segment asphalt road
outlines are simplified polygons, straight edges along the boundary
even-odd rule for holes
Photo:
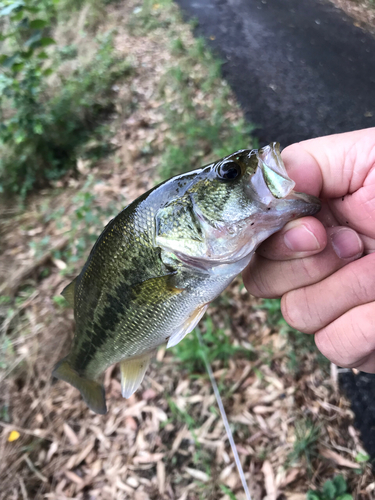
[[[282,146],[311,137],[375,126],[375,38],[354,25],[354,21],[326,0],[176,0],[188,16],[198,19],[197,34],[204,36],[210,45],[224,60],[223,73],[235,93],[249,121],[259,126],[256,133],[262,144],[278,140]]]
[[[375,38],[354,25],[353,20],[337,9],[327,0],[177,0],[188,18],[195,17],[198,21],[197,34],[205,37],[209,45],[220,55],[224,62],[223,73],[236,95],[249,121],[258,127],[254,135],[260,138],[260,145],[278,140],[283,147],[294,142],[318,136],[375,126]],[[355,375],[350,370],[341,376],[340,385],[351,400],[356,425],[360,430],[364,444],[371,457],[375,459],[375,375],[361,374]]]

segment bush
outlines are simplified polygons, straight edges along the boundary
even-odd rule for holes
[[[7,53],[0,57],[3,71],[0,77],[0,191],[25,195],[33,188],[43,186],[65,174],[68,170],[75,169],[77,158],[84,155],[83,146],[93,139],[104,141],[102,123],[113,109],[113,85],[120,77],[130,72],[130,65],[115,54],[111,34],[100,38],[98,52],[88,65],[79,68],[67,77],[59,75],[58,68],[64,57],[63,51],[46,54],[45,47],[54,44],[54,40],[43,32],[50,29],[54,13],[53,5],[48,7],[48,0],[44,2],[11,0],[0,12],[0,16],[8,17],[6,34],[1,39],[6,42]],[[48,78],[53,73],[53,86]],[[30,15],[37,17],[30,20]]]

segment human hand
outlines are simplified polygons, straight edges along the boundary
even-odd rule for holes
[[[289,146],[281,153],[289,175],[296,183],[295,190],[318,196],[322,201],[322,211],[315,217],[306,217],[289,223],[279,232],[272,236],[261,245],[243,275],[244,282],[249,292],[258,297],[282,297],[281,308],[283,316],[291,326],[305,333],[314,333],[316,345],[323,354],[337,365],[356,368],[375,374],[375,128],[313,139]]]

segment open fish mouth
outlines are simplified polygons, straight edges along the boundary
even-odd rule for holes
[[[251,155],[255,154],[258,161],[258,167],[255,172],[250,181],[252,191],[256,193],[258,197],[263,204],[268,205],[276,199],[281,199],[285,198],[292,192],[295,185],[294,181],[288,176],[285,166],[280,155],[280,144],[275,142],[256,151],[251,151]]]
[[[298,193],[293,190],[295,186],[295,182],[289,177],[280,154],[280,147],[279,143],[275,142],[271,144],[251,153],[256,155],[258,162],[258,167],[250,180],[250,188],[252,192],[256,194],[261,202],[266,205],[274,204],[275,200],[282,200],[294,202],[296,208],[300,210],[301,215],[314,214],[319,211],[321,204],[319,199],[314,196],[303,193]]]
[[[289,178],[284,164],[280,154],[280,144],[275,142],[259,150],[258,155],[259,165],[263,175],[264,180],[269,190],[274,197],[278,199],[285,198],[293,189],[295,185],[294,181]]]

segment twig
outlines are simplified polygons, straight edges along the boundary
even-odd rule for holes
[[[32,472],[43,482],[48,482],[48,480],[34,465],[28,456],[29,455],[25,455],[24,458],[25,461]]]

